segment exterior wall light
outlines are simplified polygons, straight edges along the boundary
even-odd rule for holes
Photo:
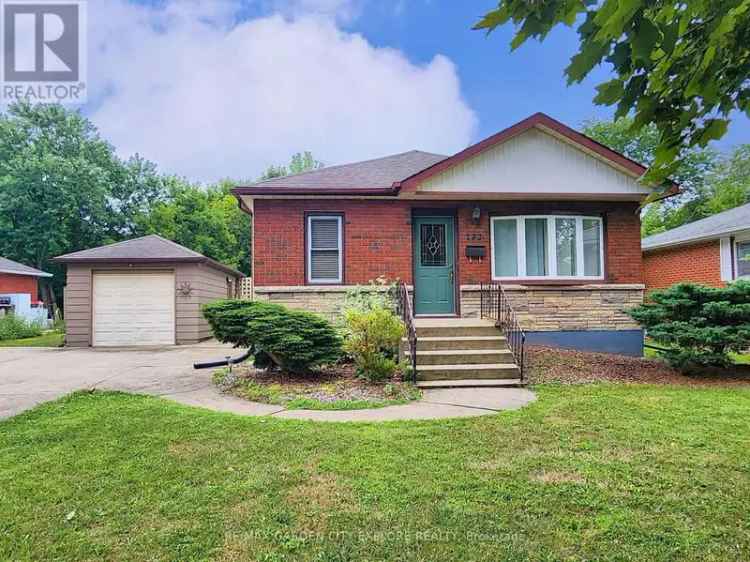
[[[481,213],[479,206],[475,206],[472,212],[472,220],[475,225],[478,225],[480,221]]]

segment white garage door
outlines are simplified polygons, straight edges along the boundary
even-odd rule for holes
[[[95,273],[93,280],[93,346],[104,346],[170,345],[175,343],[175,283],[173,273],[129,273],[123,274]]]

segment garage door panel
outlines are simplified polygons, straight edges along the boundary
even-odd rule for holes
[[[174,274],[130,274],[95,274],[94,281],[93,301],[94,307],[93,316],[94,346],[107,346],[156,345],[174,344],[175,322]]]

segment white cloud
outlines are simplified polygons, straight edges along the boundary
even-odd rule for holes
[[[237,22],[237,5],[230,1],[203,3],[195,1],[171,2],[161,9],[136,6],[117,0],[90,3],[89,112],[93,121],[124,156],[137,152],[157,162],[162,170],[208,181],[223,177],[254,178],[269,164],[286,162],[293,152],[311,150],[317,158],[329,164],[354,161],[412,149],[450,153],[467,146],[476,127],[476,116],[462,98],[456,69],[448,59],[438,55],[427,65],[414,65],[398,50],[374,47],[362,36],[340,30],[333,15],[300,14],[290,20],[278,15]],[[293,0],[339,10],[355,4],[345,0]]]

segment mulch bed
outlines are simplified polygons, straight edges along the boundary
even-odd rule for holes
[[[750,369],[745,365],[726,370],[688,376],[672,368],[662,360],[633,357],[613,354],[585,352],[535,346],[528,346],[526,355],[527,375],[530,382],[534,383],[557,382],[567,384],[578,384],[602,381],[638,383],[690,385],[696,386],[717,385],[750,385]]]
[[[274,370],[258,370],[250,366],[235,366],[232,376],[228,378],[223,386],[225,391],[232,393],[233,388],[242,393],[242,383],[252,382],[262,386],[280,388],[281,397],[285,400],[296,398],[308,398],[326,402],[333,402],[342,400],[357,401],[383,401],[401,398],[401,380],[394,380],[383,383],[370,383],[356,376],[354,368],[351,364],[340,364],[303,376],[293,375]],[[390,387],[391,393],[386,392],[386,386]]]

